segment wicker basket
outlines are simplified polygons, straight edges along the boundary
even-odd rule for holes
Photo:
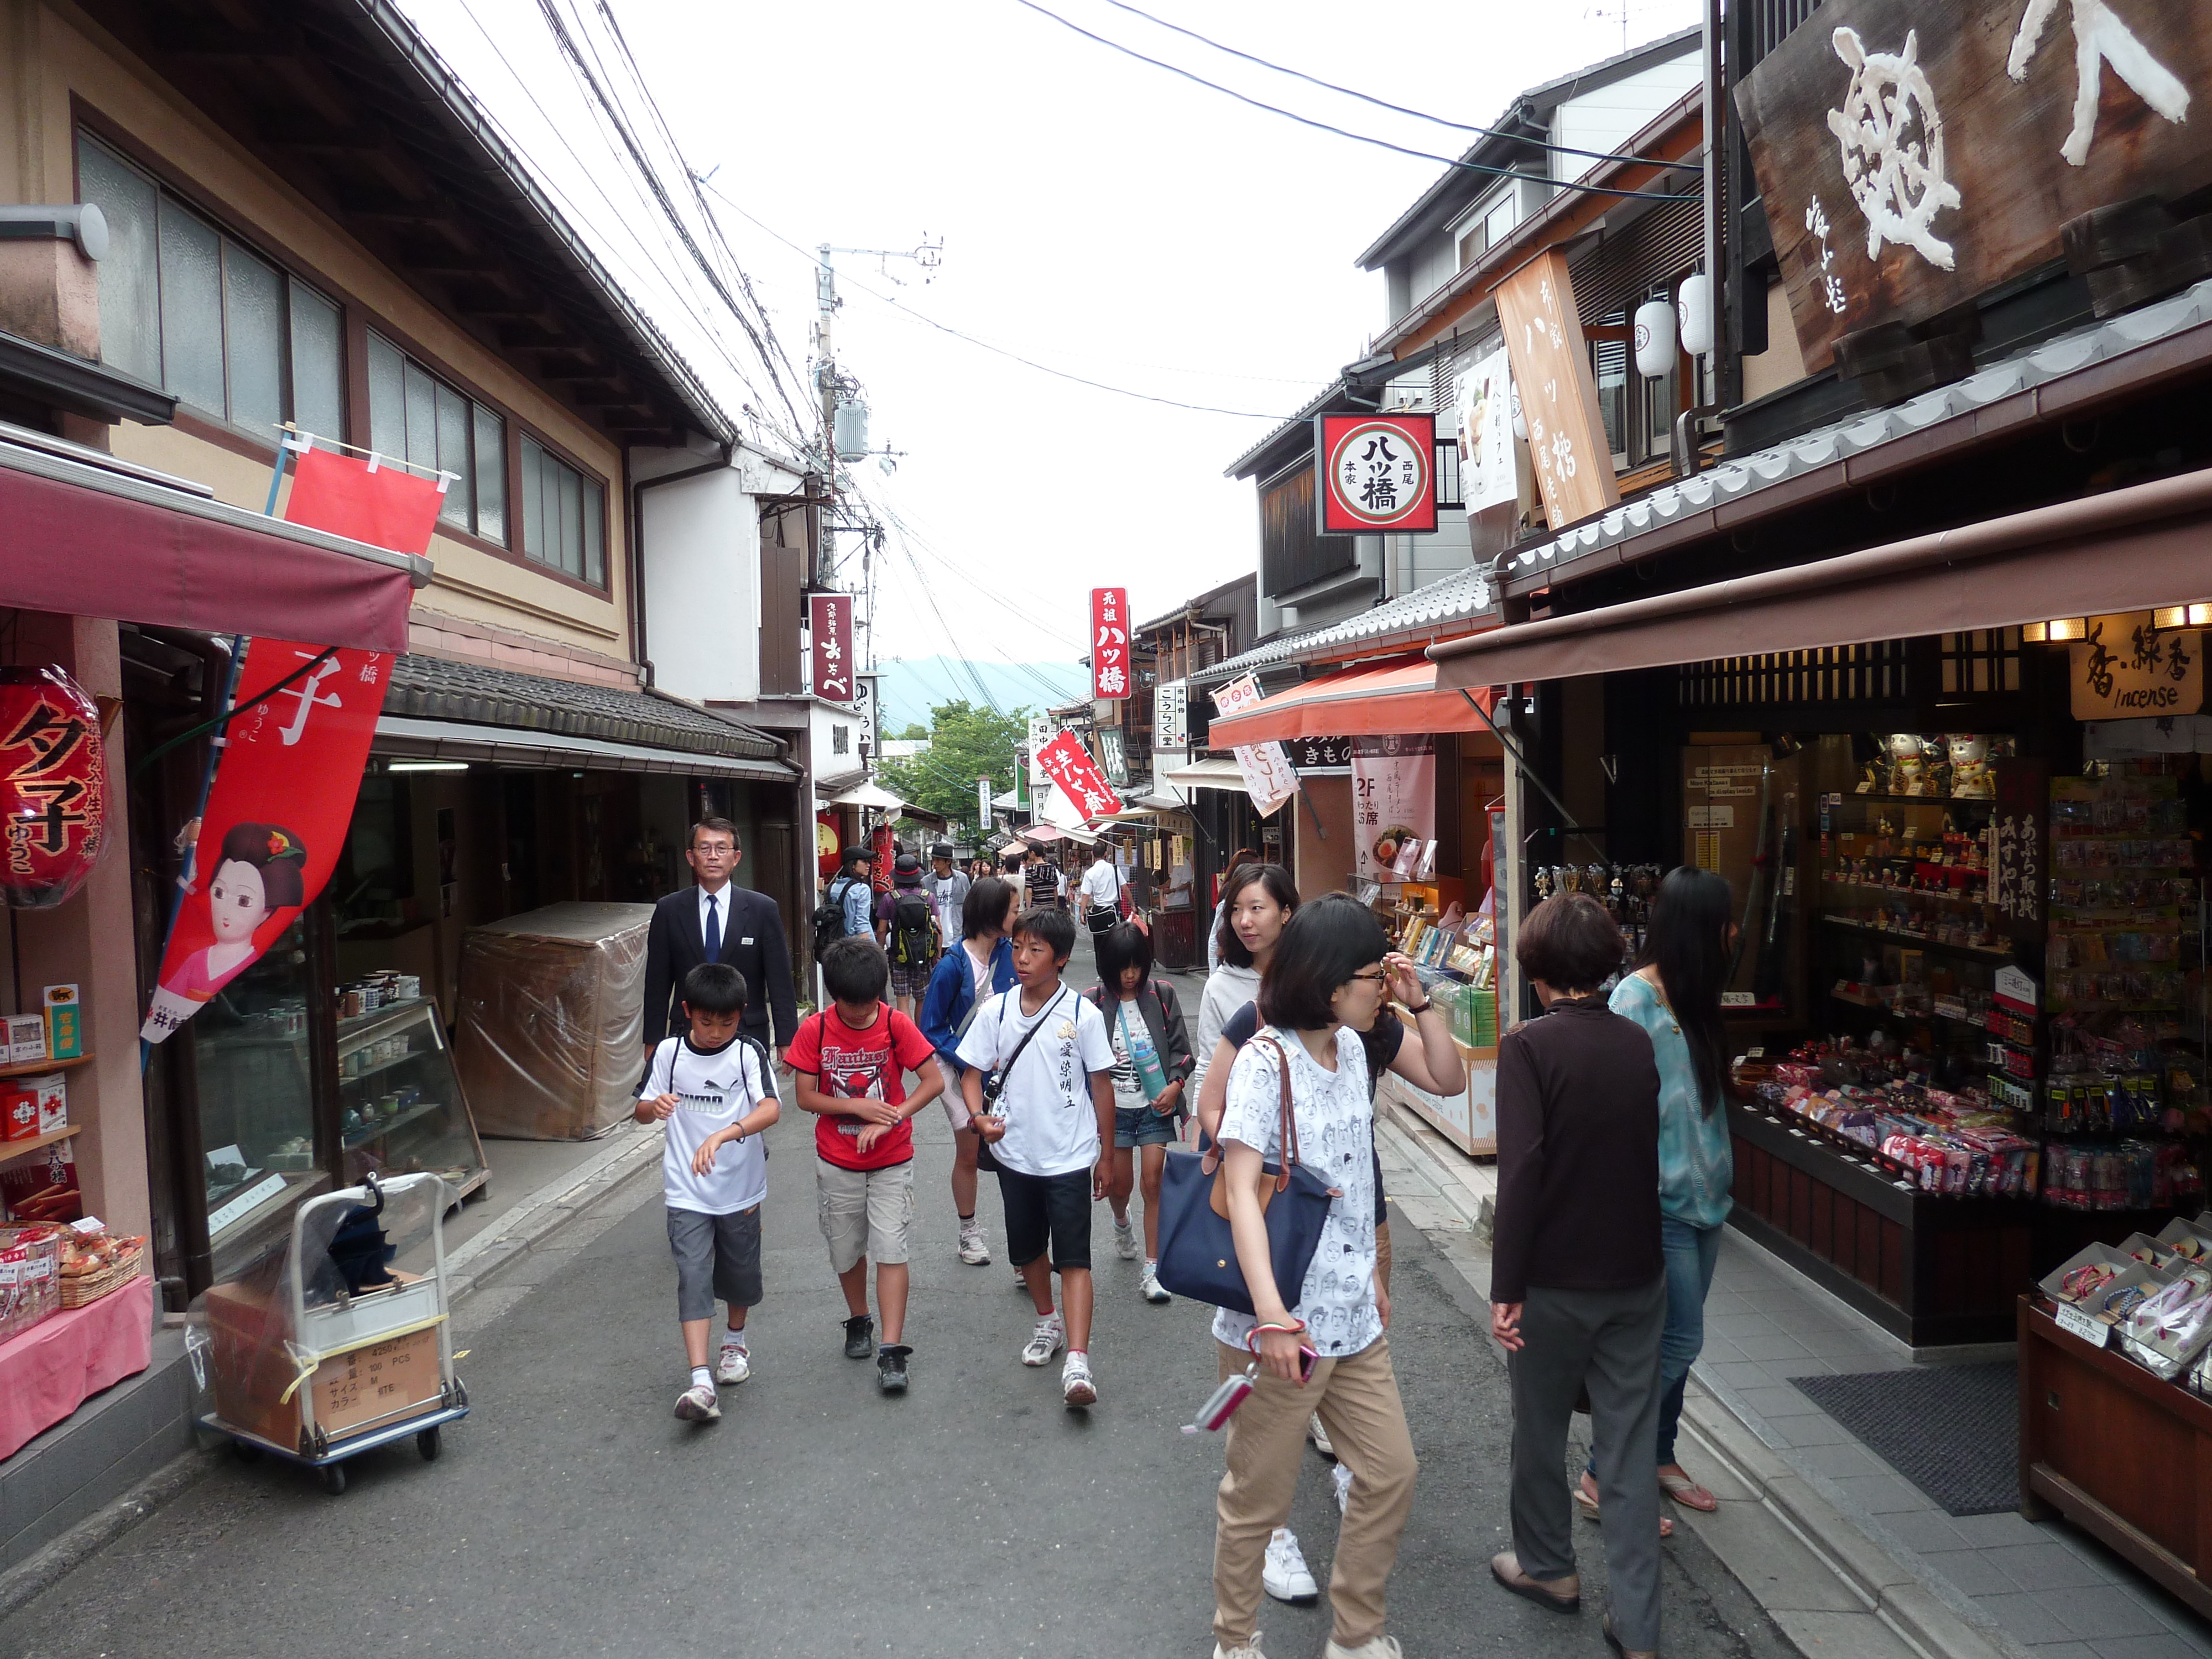
[[[138,1273],[143,1254],[143,1245],[135,1246],[109,1267],[94,1273],[73,1278],[64,1276],[61,1279],[61,1297],[64,1309],[82,1308],[116,1291]]]

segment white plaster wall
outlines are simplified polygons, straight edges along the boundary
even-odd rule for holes
[[[1682,54],[1613,83],[1571,98],[1559,106],[1553,119],[1554,142],[1589,149],[1620,152],[1631,137],[1701,81],[1702,50],[1692,41]],[[1577,179],[1600,164],[1587,157],[1553,153],[1554,177]]]

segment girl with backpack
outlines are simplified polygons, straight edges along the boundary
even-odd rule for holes
[[[1153,953],[1148,935],[1128,922],[1119,922],[1097,937],[1095,950],[1101,982],[1086,994],[1104,1019],[1113,1047],[1116,1123],[1106,1194],[1114,1213],[1116,1252],[1124,1260],[1136,1259],[1137,1245],[1128,1212],[1133,1187],[1139,1178],[1144,1201],[1144,1263],[1139,1291],[1146,1301],[1162,1304],[1171,1299],[1157,1279],[1159,1194],[1167,1146],[1176,1139],[1194,1058],[1174,988],[1152,975]],[[1133,1163],[1141,1158],[1141,1177],[1133,1174]]]

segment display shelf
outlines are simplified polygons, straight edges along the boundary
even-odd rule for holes
[[[89,1064],[94,1056],[88,1052],[77,1056],[9,1064],[0,1066],[0,1079],[40,1075],[58,1070],[63,1070]]]
[[[433,999],[422,997],[376,1009],[374,1012],[337,1020],[336,1028],[341,1057],[349,1051],[402,1026],[420,1022],[424,1012],[433,1007]]]
[[[1975,959],[2005,963],[2012,961],[2014,953],[2010,946],[1980,946],[1955,944],[1933,936],[1900,929],[1878,927],[1843,916],[1824,914],[1819,918],[1824,924],[1871,937],[1904,942],[1915,947],[1957,954]]]
[[[392,1118],[348,1133],[343,1138],[343,1147],[348,1151],[385,1139],[403,1127],[430,1113],[447,1109],[447,1103],[437,1100],[426,1100],[407,1109]]]
[[[1993,797],[1983,796],[1966,797],[1945,795],[1920,795],[1911,796],[1844,791],[1832,805],[1841,805],[1856,802],[1911,806],[1938,805],[1948,807],[1958,805],[1994,808],[1996,804]]]
[[[1823,885],[1877,893],[1890,896],[1916,900],[1966,904],[1979,908],[1986,907],[1987,898],[1953,890],[1901,887],[1883,884],[1850,881],[1840,878],[1824,875],[1820,878]]]
[[[411,1050],[407,1053],[365,1068],[351,1075],[340,1077],[341,1086],[356,1085],[404,1065],[422,1059],[432,1050]]]
[[[0,1164],[4,1164],[75,1136],[80,1133],[82,1125],[68,1125],[59,1129],[23,1140],[0,1143]]]

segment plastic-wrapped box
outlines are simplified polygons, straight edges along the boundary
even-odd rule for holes
[[[0,1341],[19,1334],[62,1310],[58,1265],[62,1246],[62,1229],[44,1223],[17,1226],[0,1226]]]
[[[481,1135],[550,1140],[597,1139],[629,1116],[643,1071],[642,1006],[647,936],[653,908],[647,904],[577,902],[550,906],[468,931],[462,945],[454,1054],[464,1092]]]

